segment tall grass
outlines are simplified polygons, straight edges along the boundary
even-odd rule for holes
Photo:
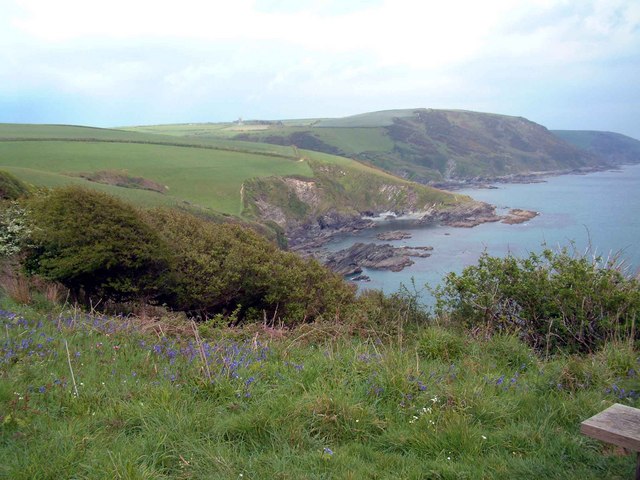
[[[638,405],[637,352],[612,344],[592,355],[559,357],[544,362],[513,336],[479,340],[454,332],[423,326],[411,335],[378,338],[371,330],[365,336],[324,335],[319,325],[312,339],[297,332],[269,335],[260,329],[233,330],[177,328],[175,323],[157,321],[153,326],[137,318],[92,316],[75,311],[52,311],[44,315],[4,300],[0,321],[0,477],[16,479],[51,478],[499,478],[629,478],[635,459],[578,434],[579,422],[615,402]],[[75,396],[72,373],[79,391]]]

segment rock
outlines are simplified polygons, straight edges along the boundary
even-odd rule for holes
[[[432,250],[432,247],[403,247],[397,248],[388,244],[360,243],[356,243],[349,248],[336,252],[328,253],[324,259],[324,263],[330,268],[336,272],[343,275],[352,275],[357,273],[361,273],[363,267],[374,269],[387,270],[397,272],[414,263],[409,257],[418,257],[425,258],[431,255],[425,252]]]
[[[406,255],[412,257],[426,258],[431,256],[431,254],[425,252],[429,251],[433,251],[433,247],[429,246],[419,247],[414,247],[404,246],[397,249],[401,251]]]
[[[437,218],[443,225],[455,227],[470,228],[484,223],[501,221],[502,217],[495,215],[495,206],[483,202],[473,202],[473,203],[461,205],[449,211],[441,213]]]
[[[356,282],[357,281],[369,282],[370,281],[370,277],[366,275],[358,275],[354,277],[349,280]]]
[[[395,230],[393,231],[383,232],[376,235],[376,238],[380,240],[387,241],[400,240],[407,239],[412,237],[412,233]]]
[[[511,209],[508,214],[502,219],[502,223],[509,224],[518,224],[523,223],[537,216],[540,213],[532,211],[520,209]]]

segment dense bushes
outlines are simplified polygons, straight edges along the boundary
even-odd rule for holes
[[[230,224],[212,224],[186,213],[173,210],[154,210],[147,215],[147,220],[167,243],[172,252],[172,277],[162,297],[166,303],[179,309],[206,316],[216,313],[230,313],[236,311],[245,319],[273,322],[297,323],[314,319],[319,316],[335,317],[343,308],[354,300],[353,290],[339,277],[314,261],[306,261],[293,254],[281,251],[277,247],[249,229]]]
[[[72,291],[77,299],[90,303],[91,299],[112,299],[117,301],[154,298],[162,287],[162,279],[168,268],[168,250],[156,232],[143,222],[137,211],[132,207],[106,194],[74,187],[66,187],[35,197],[27,204],[28,214],[31,224],[31,246],[28,250],[25,262],[27,271],[53,281],[60,282]]]
[[[566,249],[556,252],[546,249],[540,255],[534,254],[522,259],[511,256],[499,258],[483,254],[476,265],[465,268],[460,275],[452,273],[447,276],[442,287],[436,290],[437,304],[440,313],[447,313],[456,321],[467,327],[485,329],[489,332],[502,332],[515,333],[538,351],[549,351],[558,348],[571,351],[593,351],[609,339],[638,338],[636,323],[640,318],[640,285],[637,279],[628,278],[612,263],[603,262],[600,258],[591,259],[585,256],[572,255]]]
[[[75,298],[89,306],[105,300],[163,304],[172,309],[203,317],[221,314],[237,321],[262,321],[291,324],[312,320],[320,316],[333,318],[354,301],[354,292],[343,280],[314,261],[307,261],[283,251],[255,232],[238,225],[213,223],[190,214],[174,210],[156,210],[144,213],[108,195],[75,187],[68,187],[34,198],[27,205],[31,234],[24,264],[28,272],[62,284],[71,290]]]
[[[320,264],[281,250],[254,231],[236,224],[214,223],[182,211],[164,209],[142,212],[105,194],[72,186],[39,195],[20,204],[9,204],[0,215],[0,254],[20,259],[27,272],[67,286],[77,300],[91,307],[104,300],[159,304],[203,318],[217,317],[231,323],[252,322],[293,325],[317,319],[350,321],[352,326],[372,327],[401,332],[404,326],[428,322],[429,316],[419,301],[419,292],[405,289],[391,296],[371,291],[356,300],[353,288]],[[481,256],[477,265],[468,267],[460,274],[449,274],[436,292],[436,309],[441,321],[448,317],[463,327],[491,335],[497,333],[513,334],[538,351],[549,352],[559,349],[577,352],[594,351],[608,340],[638,339],[636,323],[640,315],[640,286],[637,279],[628,278],[612,264],[568,253],[546,250],[541,254],[532,254],[527,258]],[[420,352],[424,357],[458,357],[464,348],[442,330],[432,330],[432,336],[422,338]],[[517,355],[517,363],[529,354]]]

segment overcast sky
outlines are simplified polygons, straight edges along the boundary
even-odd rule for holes
[[[640,0],[227,0],[109,0],[0,0],[0,122],[63,123],[106,126],[236,120],[342,116],[377,110],[418,107],[467,109],[523,116],[551,128],[611,130],[640,138]]]

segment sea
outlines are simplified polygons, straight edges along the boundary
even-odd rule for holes
[[[357,242],[389,243],[395,246],[433,246],[432,256],[426,258],[413,258],[415,264],[399,272],[364,269],[364,274],[370,277],[370,282],[357,282],[360,289],[379,289],[387,293],[397,292],[402,285],[417,290],[428,304],[431,298],[426,285],[433,287],[439,284],[448,272],[461,272],[465,266],[475,264],[483,251],[495,256],[513,255],[526,256],[531,252],[539,252],[546,248],[558,249],[566,247],[578,254],[620,259],[628,275],[640,274],[640,164],[623,166],[613,170],[581,174],[570,174],[545,178],[541,183],[515,184],[496,184],[496,189],[472,188],[456,191],[495,205],[499,213],[518,208],[539,212],[538,216],[522,224],[510,225],[499,223],[489,223],[470,228],[458,228],[435,225],[417,227],[404,220],[387,220],[380,222],[376,228],[352,234],[341,235],[326,246],[333,251],[347,248]],[[390,230],[402,230],[413,234],[410,239],[386,242],[377,239],[376,234]]]

